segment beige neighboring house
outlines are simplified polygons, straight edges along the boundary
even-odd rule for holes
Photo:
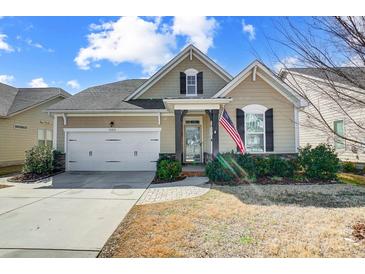
[[[183,163],[203,163],[220,153],[237,151],[236,145],[219,123],[221,111],[226,109],[243,140],[248,151],[253,154],[296,154],[299,141],[298,110],[306,104],[292,89],[260,62],[254,61],[234,78],[220,66],[196,48],[190,44],[149,79],[133,79],[92,87],[85,90],[46,109],[54,116],[54,147],[66,153],[66,170],[75,171],[97,171],[152,170],[156,169],[156,162],[160,154],[170,154]]]
[[[319,110],[321,114],[330,127],[340,135],[354,139],[361,142],[365,142],[364,130],[359,130],[359,127],[355,125],[354,121],[361,126],[365,126],[365,108],[358,106],[354,106],[354,104],[346,104],[341,99],[341,107],[333,100],[323,93],[325,92],[334,97],[334,90],[353,96],[360,96],[361,101],[365,99],[365,90],[360,89],[351,84],[346,80],[330,72],[326,72],[321,69],[311,68],[289,68],[280,72],[280,76],[289,85],[293,88],[307,95],[310,100]],[[337,154],[341,160],[361,163],[365,163],[365,147],[361,145],[339,138],[330,130],[327,129],[315,119],[320,116],[313,106],[309,105],[301,110],[299,116],[300,147],[309,144],[313,146],[323,143],[327,143],[335,147]],[[364,68],[352,67],[339,68],[342,72],[363,85],[365,85],[365,72]]]
[[[59,88],[17,88],[0,83],[0,166],[6,166],[22,164],[25,158],[25,151],[38,144],[52,145],[53,135],[53,118],[47,113],[44,110],[56,103],[70,96],[67,92]]]

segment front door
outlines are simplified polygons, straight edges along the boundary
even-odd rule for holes
[[[184,134],[185,138],[185,162],[190,163],[196,162],[201,163],[202,161],[202,151],[201,130],[201,126],[199,125],[194,125],[188,124],[186,125],[185,126],[185,130]]]

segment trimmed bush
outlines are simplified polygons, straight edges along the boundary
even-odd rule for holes
[[[160,159],[157,164],[157,169],[156,174],[157,178],[161,180],[172,181],[178,178],[181,173],[182,169],[181,163],[179,161],[165,158],[166,159]]]
[[[340,168],[339,160],[335,151],[331,146],[325,144],[321,144],[314,148],[309,145],[299,150],[298,161],[301,167],[303,168],[305,176],[310,179],[327,180],[331,180],[336,178],[336,174]]]
[[[39,146],[35,146],[26,152],[26,156],[25,163],[23,169],[23,173],[32,173],[40,175],[44,174],[48,174],[52,172],[53,170],[53,156],[52,149],[50,146],[40,145]]]
[[[245,171],[250,178],[252,178],[256,177],[256,167],[254,158],[249,154],[240,154],[236,156],[238,165]]]
[[[221,161],[219,161],[217,157],[216,159],[208,163],[205,168],[205,172],[209,179],[214,182],[226,182],[233,181],[235,177],[234,176],[233,174],[229,169],[225,168]]]
[[[267,158],[268,171],[269,169],[268,174],[269,176],[286,177],[290,177],[290,178],[294,176],[296,166],[294,160],[290,160],[284,159],[274,155],[272,155]]]
[[[354,163],[350,162],[342,162],[341,164],[342,170],[343,172],[352,173],[356,173],[357,169],[356,170],[356,165]]]
[[[262,156],[258,156],[254,158],[255,166],[255,173],[257,178],[260,178],[268,176],[271,174],[270,169],[269,161],[268,158]]]

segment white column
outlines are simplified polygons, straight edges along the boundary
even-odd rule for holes
[[[299,144],[300,146],[299,125],[299,111],[297,107],[295,105],[294,108],[294,115],[295,131],[295,152],[298,152]]]
[[[58,119],[56,115],[54,115],[53,124],[53,133],[52,131],[53,144],[52,142],[53,149],[57,149],[57,119]]]

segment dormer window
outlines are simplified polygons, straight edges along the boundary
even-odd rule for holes
[[[196,70],[192,68],[190,68],[180,73],[180,94],[184,94],[187,96],[196,96],[199,94],[203,94],[203,73]]]

